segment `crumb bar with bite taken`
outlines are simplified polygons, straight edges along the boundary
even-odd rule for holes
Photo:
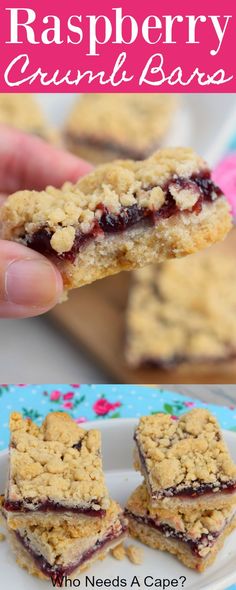
[[[48,414],[40,428],[28,419],[24,420],[20,414],[12,413],[10,420],[10,460],[9,477],[4,507],[7,513],[9,526],[16,528],[25,523],[33,525],[40,523],[52,522],[55,515],[55,523],[65,521],[72,522],[81,521],[81,517],[104,518],[110,502],[103,474],[101,454],[101,436],[99,430],[83,430],[65,413],[54,413]]]
[[[194,509],[188,514],[183,513],[177,508],[173,513],[164,508],[153,509],[150,504],[148,492],[145,483],[136,489],[131,496],[128,501],[125,512],[129,522],[129,534],[151,548],[169,552],[174,555],[183,563],[188,567],[195,569],[199,572],[204,571],[215,559],[218,552],[222,547],[226,538],[236,526],[236,506],[219,509],[213,509],[209,506],[209,510],[201,511]]]
[[[75,102],[66,125],[64,137],[68,148],[79,156],[96,164],[120,158],[145,159],[156,149],[161,147],[176,116],[177,104],[176,96],[169,94],[109,94],[84,94]]]
[[[157,367],[167,370],[185,365],[215,365],[219,362],[233,361],[236,357],[236,273],[235,256],[218,254],[214,247],[208,250],[179,260],[170,260],[160,265],[147,267],[134,272],[129,297],[126,319],[126,360],[132,367],[143,366]]]
[[[80,179],[76,185],[66,183],[61,190],[49,187],[43,192],[29,191],[18,192],[8,198],[0,210],[1,238],[19,242],[49,257],[55,262],[62,273],[65,289],[82,286],[109,275],[169,259],[184,256],[204,248],[215,242],[223,239],[231,227],[231,218],[228,205],[219,187],[214,184],[207,164],[189,148],[174,148],[159,151],[146,160],[137,162],[129,160],[112,162],[99,167],[85,177]]]
[[[72,579],[96,560],[104,558],[110,550],[117,546],[124,540],[127,530],[127,523],[118,504],[112,500],[103,520],[98,518],[91,519],[84,527],[75,523],[69,524],[65,522],[60,525],[56,525],[52,522],[47,524],[43,522],[36,526],[27,524],[14,531],[8,527],[8,516],[4,506],[3,497],[1,510],[10,542],[15,553],[18,564],[32,574],[44,579],[54,581],[54,585],[62,585],[63,577],[68,576]]]
[[[200,511],[210,508],[223,509],[236,503],[236,466],[233,462],[223,438],[216,420],[207,409],[194,409],[174,421],[170,415],[158,414],[141,418],[134,436],[136,444],[135,455],[135,468],[141,471],[144,476],[150,496],[150,503],[155,507],[165,507],[173,511],[180,509],[186,512],[196,509]]]

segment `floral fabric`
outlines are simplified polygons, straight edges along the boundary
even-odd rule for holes
[[[0,389],[0,450],[7,447],[9,439],[8,423],[10,412],[19,411],[26,417],[32,418],[39,426],[46,415],[53,411],[67,411],[78,424],[99,419],[111,419],[127,417],[139,417],[145,414],[151,414],[157,412],[167,412],[174,419],[189,409],[195,407],[207,407],[204,403],[189,397],[184,397],[177,393],[160,388],[126,385],[95,385],[61,384],[28,385],[24,384],[12,385],[1,384]],[[236,431],[236,410],[235,406],[225,407],[209,404],[207,406],[217,418],[223,428]]]

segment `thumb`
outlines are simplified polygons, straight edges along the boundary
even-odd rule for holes
[[[44,313],[54,306],[62,296],[63,286],[61,275],[54,265],[50,261],[40,254],[22,245],[6,241],[0,241],[0,317],[5,318],[24,318],[39,315]]]

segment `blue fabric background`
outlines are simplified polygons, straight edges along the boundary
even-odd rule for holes
[[[144,414],[160,411],[166,412],[177,417],[192,407],[207,407],[204,403],[190,397],[184,397],[179,394],[159,388],[127,385],[94,385],[62,384],[22,385],[0,385],[0,450],[7,447],[9,438],[8,425],[9,415],[13,410],[22,412],[25,417],[30,417],[39,425],[49,411],[66,411],[79,423],[92,420],[122,417],[139,417]],[[223,428],[236,431],[236,407],[227,407],[209,404],[207,406],[216,417]]]

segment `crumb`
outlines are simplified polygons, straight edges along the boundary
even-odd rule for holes
[[[126,554],[131,563],[135,564],[136,565],[141,565],[143,562],[143,551],[142,549],[138,547],[133,545],[129,545],[126,549]]]
[[[124,546],[121,542],[121,544],[113,548],[111,551],[112,556],[116,559],[121,561],[121,560],[125,559],[126,553],[126,551]]]
[[[4,534],[0,532],[0,542],[5,540],[5,535]]]

